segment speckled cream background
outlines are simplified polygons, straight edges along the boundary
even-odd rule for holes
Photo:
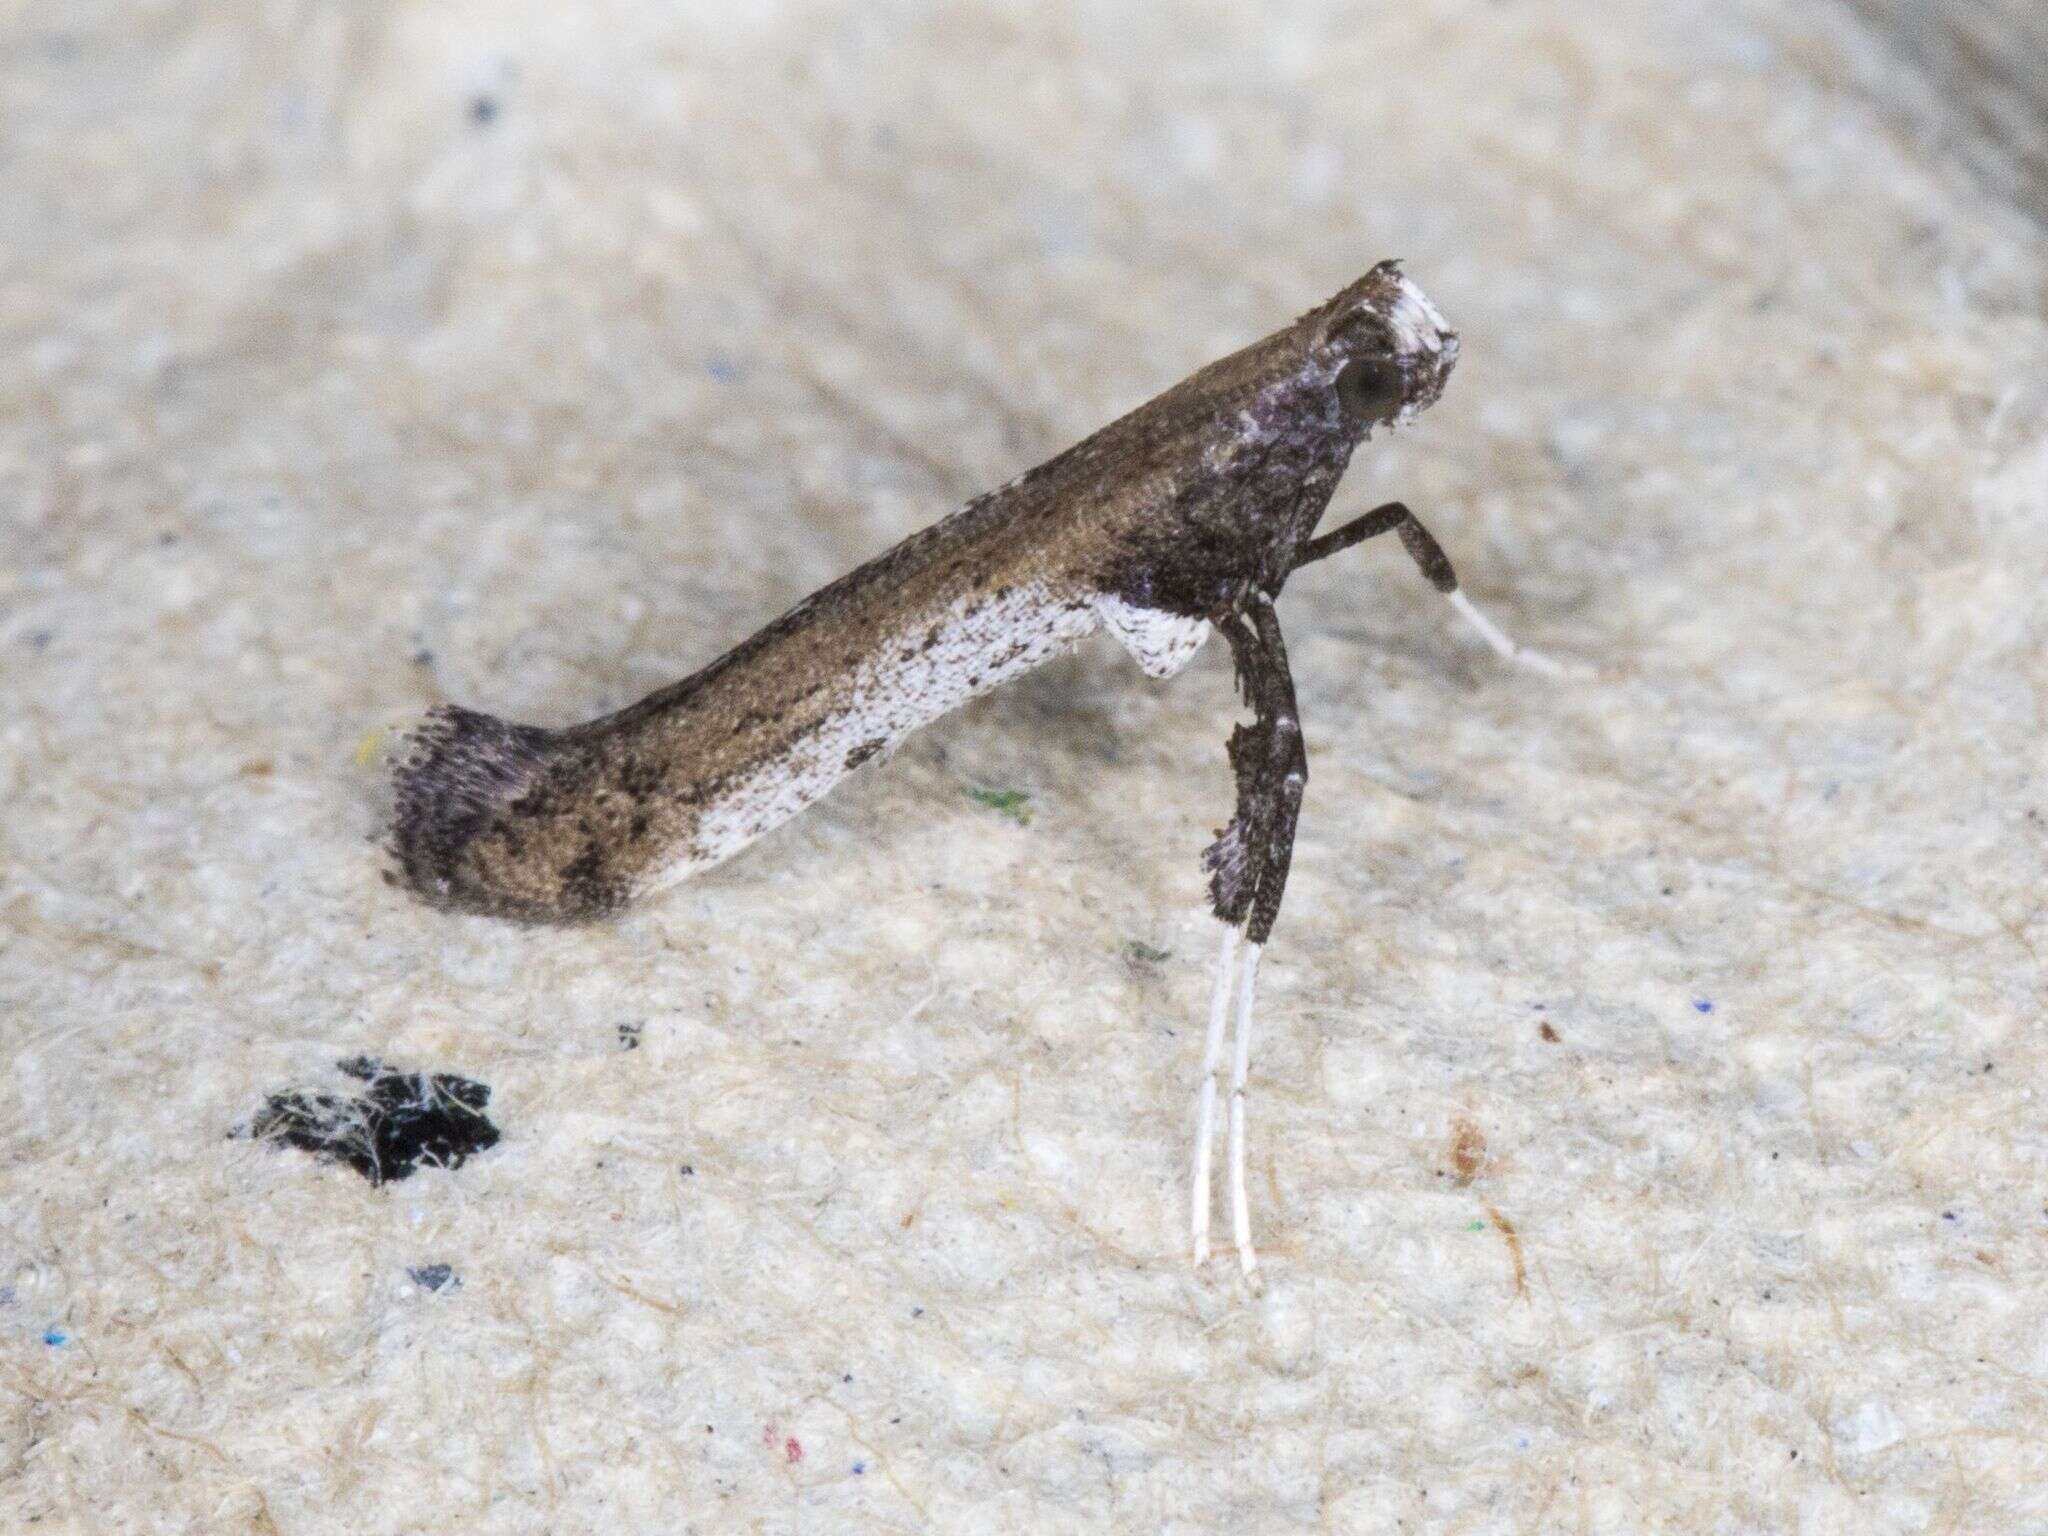
[[[94,2],[0,12],[0,1530],[110,1533],[1559,1532],[2048,1532],[2048,1046],[2043,1037],[2048,380],[2042,128],[2048,25],[2023,1],[1196,5]],[[608,709],[701,663],[823,581],[1391,256],[1400,255],[1465,336],[1445,403],[1357,466],[1335,510],[1410,498],[1504,624],[1599,675],[1555,686],[1496,665],[1390,547],[1306,574],[1284,601],[1313,766],[1291,897],[1266,966],[1251,1170],[1270,1293],[1185,1263],[1184,1182],[1210,942],[1196,854],[1228,811],[1226,658],[1155,684],[1105,640],[945,722],[744,857],[612,927],[545,932],[431,914],[379,882],[375,733],[443,697],[550,724]],[[465,1167],[385,1187],[225,1135],[277,1087],[339,1087],[334,1060],[361,1052],[488,1082],[503,1144]],[[429,1294],[407,1272],[438,1262],[461,1283]],[[1028,824],[968,794],[1019,790]]]

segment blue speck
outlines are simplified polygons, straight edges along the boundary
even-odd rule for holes
[[[1701,998],[1693,1000],[1693,1006],[1698,1013],[1705,1014],[1711,1014],[1714,1008],[1713,1000]]]
[[[52,1325],[43,1333],[43,1341],[47,1346],[60,1347],[69,1341],[70,1336],[64,1329],[58,1326]]]
[[[741,376],[741,370],[733,361],[722,356],[714,356],[707,361],[707,372],[714,381],[721,384],[729,384],[737,382]]]
[[[856,1461],[851,1468],[852,1474],[856,1476],[864,1475],[865,1470],[865,1463],[861,1461]]]

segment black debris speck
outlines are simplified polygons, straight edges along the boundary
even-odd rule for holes
[[[340,1071],[367,1084],[362,1094],[335,1094],[296,1089],[273,1093],[252,1120],[235,1134],[284,1144],[350,1167],[375,1185],[408,1177],[423,1164],[453,1169],[497,1143],[501,1134],[484,1112],[492,1092],[486,1085],[451,1074],[398,1072],[369,1057],[338,1062]]]
[[[407,1269],[407,1273],[413,1283],[428,1291],[438,1292],[445,1288],[459,1288],[460,1280],[456,1278],[451,1266],[445,1263],[436,1263]]]
[[[487,126],[495,121],[501,110],[500,105],[495,98],[487,94],[480,94],[471,101],[469,112],[472,122],[479,126]]]
[[[629,1050],[637,1049],[640,1045],[644,1024],[638,1021],[622,1022],[617,1025],[617,1037],[623,1048]]]

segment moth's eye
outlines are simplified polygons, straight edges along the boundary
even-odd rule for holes
[[[1341,407],[1348,416],[1371,421],[1382,421],[1394,415],[1403,401],[1403,382],[1400,370],[1391,360],[1356,358],[1344,365],[1335,381],[1335,388]]]

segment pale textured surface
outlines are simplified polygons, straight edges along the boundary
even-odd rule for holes
[[[0,1529],[311,1533],[669,1531],[2048,1531],[2048,1052],[2040,1035],[2048,464],[2039,142],[2006,141],[2038,120],[1957,95],[1994,27],[1957,42],[1911,5],[1496,5],[1015,8],[731,6],[717,27],[655,3],[110,4],[12,9],[0,54],[0,1286]],[[443,697],[549,724],[615,705],[697,664],[839,571],[1392,255],[1402,256],[1466,341],[1444,404],[1355,469],[1335,512],[1408,497],[1517,636],[1605,672],[1554,686],[1497,665],[1389,547],[1305,575],[1283,603],[1314,767],[1292,893],[1268,959],[1253,1105],[1253,1181],[1271,1294],[1185,1265],[1184,1178],[1211,937],[1195,858],[1227,807],[1228,662],[1214,646],[1171,685],[1146,681],[1108,638],[939,726],[744,857],[613,927],[545,932],[430,914],[379,883],[365,733]],[[505,1142],[467,1167],[389,1187],[223,1137],[264,1095],[360,1051],[485,1080]],[[2041,100],[2038,59],[1997,59],[2003,102]],[[1028,826],[966,796],[974,785],[1029,791]],[[439,1261],[462,1286],[425,1295],[406,1269]]]

